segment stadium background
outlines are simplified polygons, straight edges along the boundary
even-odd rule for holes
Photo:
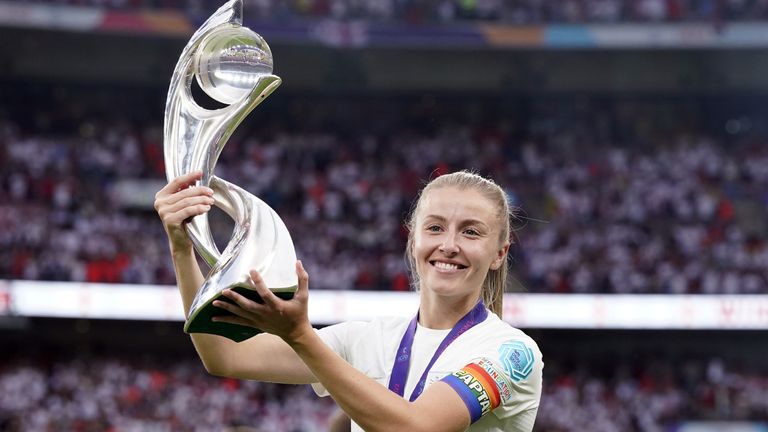
[[[517,277],[504,316],[537,339],[545,356],[545,386],[536,431],[768,431],[768,270],[768,154],[766,119],[768,7],[763,1],[587,0],[556,2],[518,1],[245,1],[245,23],[269,41],[283,85],[245,121],[223,152],[218,166],[222,176],[265,198],[285,219],[312,277],[312,314],[317,325],[384,312],[412,314],[404,271],[402,222],[421,180],[449,169],[473,168],[502,182],[514,204],[523,208],[512,264]],[[163,184],[161,128],[167,83],[179,53],[192,32],[217,7],[216,1],[0,1],[0,342],[0,430],[199,430],[322,431],[335,408],[303,386],[280,386],[207,377],[184,333],[162,228],[150,205],[155,191]],[[227,242],[227,220],[217,217],[217,240]]]

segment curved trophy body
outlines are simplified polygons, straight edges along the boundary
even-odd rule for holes
[[[280,78],[272,74],[272,57],[266,42],[258,35],[242,25],[242,0],[230,0],[209,18],[194,34],[180,56],[170,84],[165,113],[164,136],[165,171],[169,181],[183,174],[199,170],[203,173],[199,184],[213,188],[215,204],[231,217],[235,224],[232,236],[224,251],[220,252],[213,240],[207,214],[195,217],[185,225],[196,250],[212,268],[192,303],[184,330],[189,333],[197,332],[218,334],[240,342],[258,333],[258,329],[226,323],[212,322],[212,316],[228,313],[211,305],[214,299],[228,300],[220,294],[225,289],[231,288],[256,301],[261,300],[251,285],[249,270],[258,270],[269,289],[282,298],[291,298],[299,285],[295,269],[296,256],[289,232],[276,212],[260,199],[237,186],[213,175],[216,162],[229,137],[248,114],[281,84]],[[229,106],[214,110],[204,109],[195,102],[190,91],[193,77],[209,96]]]

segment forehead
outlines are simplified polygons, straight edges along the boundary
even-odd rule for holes
[[[416,217],[422,219],[428,216],[438,216],[447,219],[472,219],[481,221],[489,225],[494,225],[495,217],[497,212],[494,203],[474,189],[466,189],[454,187],[443,187],[428,191],[422,198]]]

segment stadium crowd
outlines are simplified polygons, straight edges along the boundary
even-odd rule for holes
[[[359,19],[375,21],[395,21],[416,24],[430,22],[488,21],[515,24],[648,22],[692,22],[747,21],[762,20],[768,17],[768,2],[761,0],[570,0],[559,2],[536,0],[517,0],[513,1],[491,0],[311,0],[293,1],[271,0],[244,0],[245,6],[249,11],[249,16],[272,20],[283,20],[301,18]],[[207,16],[224,2],[217,0],[23,0],[32,3],[83,5],[122,10],[139,9],[169,9],[180,10],[193,16]]]
[[[328,420],[335,408],[332,402],[311,397],[312,389],[308,386],[283,386],[258,382],[214,378],[206,374],[199,364],[188,360],[172,364],[155,359],[143,364],[118,358],[79,358],[51,364],[30,364],[28,360],[1,366],[0,374],[0,431],[140,431],[145,432],[234,430],[238,427],[248,426],[250,431],[318,432],[327,430]]]
[[[730,366],[715,357],[706,361],[672,361],[668,359],[652,360],[641,366],[619,361],[611,365],[610,372],[597,373],[585,365],[572,372],[557,372],[557,366],[550,362],[546,367],[555,368],[544,381],[545,387],[535,430],[564,432],[577,431],[612,432],[618,431],[641,432],[657,432],[675,430],[675,425],[689,421],[765,421],[768,417],[768,379],[763,372]]]
[[[302,432],[326,431],[335,407],[329,398],[317,398],[309,386],[292,386],[214,378],[207,375],[196,361],[147,358],[141,362],[112,357],[80,357],[51,363],[29,361],[4,361],[0,366],[0,431],[151,431],[158,432],[182,430],[188,431],[231,430]],[[704,361],[654,362],[638,367],[623,363],[608,375],[593,372],[585,364],[574,370],[558,369],[554,363],[548,363],[544,391],[535,430],[541,432],[591,431],[596,432],[650,432],[668,430],[680,422],[696,420],[768,421],[768,377],[755,371],[730,367],[715,358]]]
[[[469,168],[492,176],[506,188],[512,204],[526,210],[515,217],[519,239],[512,252],[513,270],[522,289],[534,292],[669,293],[740,294],[765,293],[768,285],[768,244],[765,225],[768,201],[768,149],[758,141],[748,145],[728,145],[706,134],[679,134],[652,145],[599,144],[609,138],[586,134],[566,126],[556,127],[556,118],[533,120],[531,131],[513,134],[503,121],[480,125],[445,120],[424,128],[399,125],[386,134],[377,132],[385,123],[352,133],[331,127],[289,131],[285,129],[248,133],[229,142],[216,166],[218,175],[263,198],[284,218],[316,289],[409,290],[404,254],[406,233],[402,224],[423,179],[451,170]],[[122,283],[175,283],[162,227],[150,206],[153,194],[164,182],[161,132],[158,125],[133,126],[126,122],[99,123],[87,120],[71,134],[24,133],[9,120],[0,122],[0,225],[0,279],[59,280]],[[142,208],[125,202],[118,189],[136,184],[146,204]],[[229,240],[228,226],[214,223],[220,246]]]

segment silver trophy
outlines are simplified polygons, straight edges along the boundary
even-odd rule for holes
[[[194,34],[182,52],[171,79],[165,112],[164,139],[165,171],[169,180],[199,169],[203,174],[199,184],[213,188],[215,204],[235,221],[232,237],[222,253],[213,241],[207,214],[195,217],[185,225],[196,250],[211,269],[193,302],[184,328],[185,332],[218,334],[239,342],[261,332],[255,328],[211,321],[213,316],[227,314],[223,309],[212,306],[214,300],[230,301],[220,293],[230,288],[255,301],[262,301],[250,283],[249,269],[257,269],[269,289],[279,297],[286,299],[292,298],[299,284],[295,270],[296,255],[290,235],[284,223],[274,210],[261,200],[243,189],[214,175],[216,162],[229,137],[250,112],[281,84],[281,79],[272,74],[273,61],[271,51],[263,38],[242,24],[242,0],[230,0],[212,15]],[[214,110],[203,109],[193,99],[191,89],[193,76],[207,96],[229,106]]]

